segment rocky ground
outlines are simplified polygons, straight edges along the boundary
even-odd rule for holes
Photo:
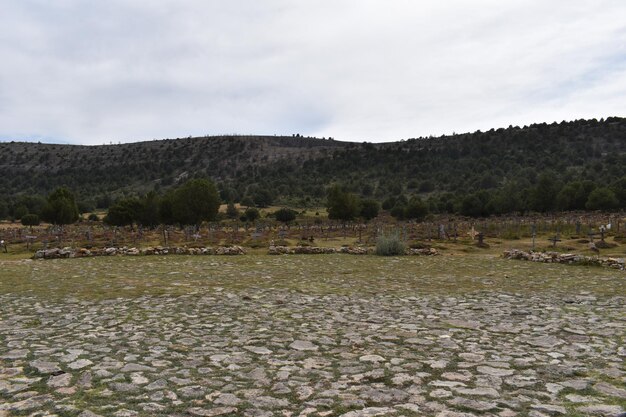
[[[371,292],[309,291],[270,285],[231,288],[215,286],[200,291],[101,298],[47,297],[25,291],[0,293],[0,415],[65,416],[313,416],[432,416],[449,417],[484,416],[616,416],[626,408],[626,323],[624,287],[617,284],[613,294],[597,294],[587,291],[513,292],[494,289],[459,293],[421,292],[418,285],[402,293],[385,291],[384,283]],[[360,285],[356,276],[351,285]]]

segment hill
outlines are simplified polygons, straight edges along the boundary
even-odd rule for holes
[[[0,143],[0,196],[8,207],[23,195],[46,194],[62,184],[73,190],[85,206],[105,206],[118,197],[145,193],[150,190],[163,191],[187,178],[208,176],[217,183],[223,199],[232,201],[251,200],[261,205],[271,201],[297,206],[318,204],[324,199],[326,186],[337,182],[349,191],[384,202],[389,208],[415,194],[428,200],[432,211],[462,211],[464,202],[466,214],[472,214],[471,199],[477,211],[474,215],[542,208],[533,206],[533,193],[550,193],[554,200],[547,205],[547,209],[557,208],[556,196],[569,185],[587,183],[587,196],[592,188],[609,187],[624,208],[620,193],[626,173],[626,119],[614,117],[604,120],[586,120],[508,128],[448,136],[411,139],[382,144],[342,142],[329,139],[263,136],[230,136],[172,139],[116,145],[89,146],[61,145],[17,142]]]

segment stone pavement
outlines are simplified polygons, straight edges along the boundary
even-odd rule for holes
[[[567,296],[484,292],[453,296],[411,294],[404,297],[386,295],[368,296],[314,295],[285,289],[259,288],[234,293],[217,287],[201,294],[87,301],[69,298],[52,302],[29,296],[0,295],[0,417],[15,415],[50,416],[228,416],[433,416],[446,417],[489,416],[617,416],[626,404],[626,330],[625,297],[616,296],[597,298],[589,293]]]

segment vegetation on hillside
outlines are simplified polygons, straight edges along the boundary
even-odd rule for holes
[[[428,213],[457,213],[470,216],[485,216],[495,214],[576,210],[613,210],[626,208],[626,119],[610,118],[605,120],[587,120],[516,127],[434,138],[422,138],[382,144],[354,143],[299,137],[209,137],[97,146],[50,145],[30,143],[0,143],[0,218],[20,219],[27,214],[36,214],[46,221],[45,208],[52,204],[45,196],[62,185],[74,191],[78,211],[90,212],[97,208],[113,208],[113,215],[123,219],[126,211],[142,211],[146,225],[158,220],[196,222],[199,218],[184,217],[183,206],[174,204],[175,195],[189,179],[211,178],[223,203],[239,202],[246,207],[266,207],[272,204],[295,207],[328,205],[330,217],[341,220],[374,217],[379,206],[401,219],[421,219]],[[148,198],[153,199],[148,210],[137,205]]]

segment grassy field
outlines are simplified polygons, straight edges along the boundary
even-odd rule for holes
[[[197,293],[219,287],[242,291],[258,288],[273,288],[321,294],[329,293],[338,294],[360,293],[364,294],[417,292],[431,294],[461,294],[469,292],[492,291],[531,293],[557,292],[561,293],[585,291],[601,294],[612,294],[625,291],[623,272],[595,267],[573,266],[506,260],[495,254],[449,254],[433,257],[385,257],[338,255],[298,255],[282,256],[250,255],[234,257],[192,256],[89,258],[39,261],[0,259],[2,274],[0,282],[0,294],[34,295],[48,298],[52,297],[109,298],[148,295]]]

